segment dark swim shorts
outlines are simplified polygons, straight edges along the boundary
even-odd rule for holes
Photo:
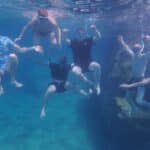
[[[61,82],[53,81],[49,83],[48,86],[53,85],[56,87],[56,91],[57,93],[61,93],[66,91],[65,86],[65,82]]]

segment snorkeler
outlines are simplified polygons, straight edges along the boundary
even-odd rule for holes
[[[55,19],[48,14],[48,10],[44,8],[42,8],[37,11],[37,16],[33,17],[33,19],[25,25],[18,37],[15,40],[15,42],[20,41],[25,33],[28,29],[32,29],[34,38],[34,45],[40,45],[40,41],[41,37],[45,37],[49,38],[49,39],[51,43],[57,45],[55,44],[61,45],[61,31]]]
[[[145,40],[142,44],[136,44],[134,45],[132,51],[131,49],[125,42],[123,38],[123,36],[119,36],[118,40],[121,44],[126,52],[128,52],[132,58],[132,64],[131,62],[132,72],[132,79],[130,81],[131,84],[137,82],[142,82],[144,80],[145,76],[145,72],[147,68],[147,64],[150,57],[150,52],[143,53],[144,47],[144,45],[145,41],[149,40],[150,41],[149,39],[145,37],[144,40]],[[145,101],[144,99],[145,91],[145,87],[141,85],[137,87],[136,96],[136,103],[140,106],[144,107],[145,108],[150,108],[150,103]],[[126,94],[127,94],[127,99],[130,99],[131,97],[130,90],[128,90]]]
[[[83,95],[87,96],[85,90],[80,88],[81,83],[80,82],[79,83],[80,79],[87,81],[85,82],[90,82],[84,75],[82,72],[81,68],[77,66],[71,65],[67,63],[67,60],[65,56],[64,56],[60,58],[59,63],[52,63],[50,60],[49,64],[48,64],[51,71],[51,74],[52,80],[48,86],[48,87],[45,93],[43,100],[43,104],[40,116],[42,118],[46,116],[46,112],[45,111],[48,101],[48,99],[52,94],[57,93],[62,93],[66,91],[67,90],[73,90],[78,92]],[[69,76],[69,74],[71,74],[70,77],[71,76],[73,80],[71,81],[68,80]],[[80,84],[77,86],[72,83],[77,82]]]
[[[73,61],[75,65],[81,67],[83,73],[91,72],[95,73],[92,75],[94,78],[94,82],[97,81],[97,83],[95,83],[95,88],[97,92],[97,96],[98,95],[100,94],[100,65],[99,63],[92,60],[92,55],[91,57],[92,49],[92,48],[95,43],[101,36],[101,34],[95,25],[91,25],[90,27],[95,34],[92,36],[88,36],[84,29],[78,29],[76,35],[78,36],[75,39],[71,40],[68,39],[67,41],[70,46],[72,50],[73,57]],[[94,70],[95,68],[95,72]],[[97,74],[98,72],[99,74]]]
[[[9,73],[11,78],[11,82],[15,87],[19,88],[23,86],[23,84],[18,82],[19,81],[16,81],[15,77],[15,73],[17,68],[18,62],[18,58],[14,52],[16,52],[13,50],[16,50],[21,53],[28,51],[32,51],[33,50],[37,52],[41,52],[41,47],[37,46],[27,47],[29,48],[25,47],[21,47],[17,44],[12,41],[11,39],[5,36],[0,36],[0,94],[1,96],[4,92],[2,85],[2,78],[5,74],[7,72]]]

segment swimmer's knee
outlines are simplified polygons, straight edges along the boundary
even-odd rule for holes
[[[18,61],[18,58],[16,54],[12,53],[9,55],[9,59],[13,61]]]
[[[98,62],[94,61],[92,61],[89,65],[89,70],[93,71],[92,70],[100,69],[101,67],[101,66]]]
[[[48,90],[47,88],[47,93],[50,93],[48,94],[53,93],[56,91],[56,86],[54,85],[49,85]]]
[[[82,74],[82,70],[81,67],[77,66],[73,66],[72,71],[75,75],[79,75]]]

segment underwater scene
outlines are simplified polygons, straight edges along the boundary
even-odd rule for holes
[[[0,0],[0,150],[150,150],[150,0],[46,0]]]

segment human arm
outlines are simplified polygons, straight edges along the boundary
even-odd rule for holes
[[[92,24],[94,25],[90,25],[90,27],[95,33],[93,37],[93,40],[96,41],[101,38],[101,33],[96,26],[97,25]]]
[[[121,84],[120,87],[123,88],[127,88],[125,89],[137,87],[139,86],[142,86],[146,85],[150,83],[150,78],[145,78],[147,79],[144,79],[141,81],[130,84]]]
[[[22,30],[18,36],[15,40],[15,42],[20,41],[24,35],[27,30],[32,26],[35,20],[34,19],[32,20],[25,25]]]
[[[21,53],[22,53],[29,51],[33,51],[31,50],[41,53],[43,52],[43,50],[41,46],[37,46],[25,47],[19,47],[21,46],[15,43],[12,44],[12,45],[14,49]]]
[[[52,23],[54,27],[54,28],[57,38],[58,45],[61,45],[61,30],[56,21],[54,18],[49,16],[48,18],[50,23]]]
[[[124,51],[125,51],[132,56],[134,55],[133,51],[131,49],[126,43],[124,40],[122,35],[120,36],[118,36],[118,40],[119,42],[122,46]]]
[[[150,35],[144,35],[146,36],[142,36],[142,40],[143,46],[145,43],[145,50],[146,48],[145,57],[147,57],[149,60],[150,56],[150,50],[149,52],[150,44]]]

